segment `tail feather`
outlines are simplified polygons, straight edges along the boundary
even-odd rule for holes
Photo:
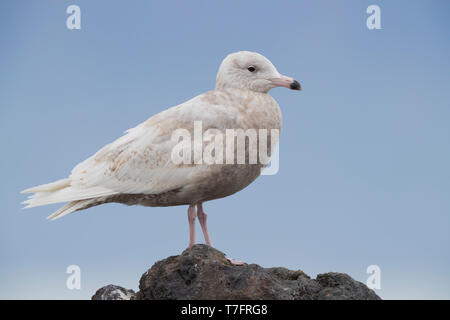
[[[51,192],[59,190],[70,186],[71,179],[70,178],[66,178],[54,182],[37,186],[21,191],[22,194],[25,193],[49,192]]]
[[[47,217],[48,220],[55,220],[60,218],[66,215],[74,212],[92,206],[96,201],[97,203],[97,199],[86,199],[88,200],[73,201],[69,203],[62,207],[52,214]]]
[[[49,204],[53,204],[57,203],[91,199],[93,198],[115,194],[113,191],[99,187],[95,187],[84,189],[75,189],[71,187],[66,188],[62,189],[51,192],[39,192],[33,195],[27,200],[21,203],[28,205],[24,208],[30,208]]]
[[[24,190],[20,193],[34,193],[25,201],[21,204],[27,204],[27,206],[23,208],[28,208],[50,204],[70,201],[48,217],[49,220],[54,220],[62,217],[70,213],[97,205],[97,204],[102,203],[99,197],[114,194],[113,191],[100,187],[94,187],[83,189],[73,188],[71,185],[71,178],[66,178],[50,183],[41,185]]]
[[[21,192],[24,193],[35,193],[30,195],[28,199],[21,203],[27,205],[23,208],[30,208],[45,205],[66,202],[76,202],[82,200],[87,200],[99,197],[113,195],[115,192],[105,188],[97,186],[88,188],[74,188],[71,184],[71,179],[67,178],[51,183],[30,188]]]

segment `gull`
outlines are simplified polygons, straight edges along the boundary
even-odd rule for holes
[[[23,204],[28,208],[57,203],[69,202],[46,218],[53,220],[74,212],[102,204],[114,202],[129,205],[138,205],[154,207],[188,205],[187,213],[189,226],[189,248],[195,244],[195,220],[198,219],[207,245],[213,247],[207,227],[207,216],[203,207],[204,202],[229,196],[243,189],[256,179],[267,164],[260,162],[254,163],[222,162],[207,163],[200,161],[186,163],[173,161],[174,149],[180,142],[173,138],[173,133],[180,128],[191,135],[195,135],[195,122],[200,122],[203,130],[215,130],[221,132],[231,129],[240,130],[267,130],[267,139],[279,139],[272,134],[273,130],[281,131],[282,123],[281,111],[277,103],[268,92],[274,87],[284,87],[294,90],[302,90],[299,82],[289,77],[280,74],[272,63],[260,53],[241,51],[228,55],[222,62],[217,73],[215,89],[197,96],[190,100],[159,113],[133,128],[126,131],[124,135],[101,149],[93,155],[73,168],[68,178],[26,189],[21,193],[34,193]],[[245,147],[245,159],[248,160],[250,149]],[[228,258],[234,264],[243,264],[243,262]],[[273,148],[267,147],[269,158]],[[236,145],[232,151],[238,153]]]

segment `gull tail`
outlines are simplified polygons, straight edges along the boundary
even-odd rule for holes
[[[63,202],[70,202],[46,218],[50,220],[54,220],[62,217],[70,213],[88,208],[100,204],[102,199],[101,197],[110,195],[115,193],[110,190],[99,187],[94,187],[83,189],[78,189],[71,186],[71,178],[66,178],[47,184],[41,185],[24,190],[20,193],[34,193],[27,200],[21,203],[28,205],[23,209],[34,207]]]
[[[41,185],[24,190],[20,193],[34,193],[27,200],[21,203],[27,205],[23,209],[34,207],[64,202],[75,202],[83,200],[91,200],[95,198],[111,195],[117,193],[105,188],[97,186],[86,188],[77,188],[72,186],[70,177],[65,179],[62,179],[52,183]]]
[[[27,193],[51,192],[57,191],[70,186],[71,179],[70,178],[66,178],[54,182],[37,186],[21,191],[22,194]]]

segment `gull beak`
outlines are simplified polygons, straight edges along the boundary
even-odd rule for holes
[[[301,91],[301,86],[299,82],[293,78],[282,75],[278,78],[274,78],[268,79],[273,86],[276,87],[285,87],[293,90],[297,90]]]

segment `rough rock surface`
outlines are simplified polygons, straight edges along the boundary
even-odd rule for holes
[[[119,286],[111,285],[107,285],[97,290],[95,294],[93,295],[91,299],[94,300],[134,300],[136,295],[134,291],[133,290],[129,290]]]
[[[316,279],[312,279],[300,270],[294,271],[282,267],[270,268],[264,268],[255,264],[236,266],[230,263],[222,252],[205,245],[196,245],[177,256],[172,256],[155,263],[149,270],[142,275],[139,286],[140,291],[134,295],[134,291],[110,285],[98,290],[92,299],[123,299],[124,296],[139,300],[174,299],[235,299],[314,300],[338,300],[343,299],[376,300],[380,299],[375,292],[362,283],[354,280],[346,274],[332,272],[318,275]]]

